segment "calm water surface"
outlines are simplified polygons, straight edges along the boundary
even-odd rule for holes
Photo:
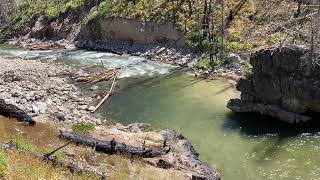
[[[289,179],[320,179],[320,133],[320,125],[314,122],[302,126],[291,127],[268,118],[263,118],[258,116],[238,115],[231,113],[226,107],[227,101],[231,98],[237,97],[238,93],[227,83],[220,81],[211,81],[195,78],[175,70],[175,67],[150,61],[139,57],[120,57],[112,54],[75,50],[49,51],[27,51],[1,46],[0,51],[0,56],[19,56],[33,59],[54,60],[69,64],[75,67],[93,71],[99,69],[102,63],[106,68],[122,67],[120,84],[115,95],[110,98],[99,111],[109,118],[115,119],[124,124],[136,122],[144,122],[152,124],[156,128],[168,128],[178,130],[191,140],[200,154],[200,158],[210,164],[215,165],[222,174],[222,179],[231,180]]]

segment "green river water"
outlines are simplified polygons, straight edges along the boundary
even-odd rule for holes
[[[228,100],[239,95],[228,83],[217,80],[209,80],[199,79],[178,71],[174,67],[154,62],[138,57],[121,57],[110,54],[77,50],[45,51],[27,51],[1,46],[0,51],[0,56],[19,56],[31,59],[56,60],[78,68],[94,71],[102,60],[105,67],[122,67],[121,79],[115,94],[99,110],[101,114],[125,124],[136,122],[143,122],[150,123],[153,127],[161,129],[168,128],[182,132],[194,145],[196,149],[200,154],[200,159],[216,167],[222,175],[222,179],[232,180],[295,179],[320,179],[320,127],[319,123],[312,122],[303,126],[290,126],[268,118],[251,115],[238,115],[231,112],[226,107]]]

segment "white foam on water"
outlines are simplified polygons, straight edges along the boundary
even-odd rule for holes
[[[162,63],[152,61],[142,57],[130,56],[121,56],[110,53],[80,50],[59,50],[37,51],[30,51],[18,49],[0,49],[0,55],[19,57],[30,59],[56,60],[65,62],[66,64],[73,65],[79,67],[90,67],[96,65],[103,65],[108,69],[121,68],[119,78],[122,78],[138,76],[148,76],[161,75],[169,73],[174,66]]]

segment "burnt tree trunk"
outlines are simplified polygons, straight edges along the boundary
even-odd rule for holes
[[[66,139],[71,141],[77,144],[82,144],[87,145],[95,149],[96,151],[101,152],[108,154],[113,154],[117,153],[124,154],[128,154],[141,157],[146,158],[160,157],[166,154],[165,152],[155,151],[150,150],[145,148],[131,146],[123,143],[119,143],[113,140],[111,141],[104,141],[93,138],[83,135],[72,132],[60,131],[60,138]]]
[[[18,107],[14,105],[5,103],[6,102],[2,99],[0,99],[0,115],[7,117],[10,117],[15,118],[20,122],[25,122],[30,124],[28,125],[35,125],[36,123],[30,116]]]

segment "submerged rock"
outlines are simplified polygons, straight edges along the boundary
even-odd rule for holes
[[[310,114],[320,112],[320,95],[319,91],[320,87],[320,75],[319,66],[316,61],[312,66],[308,66],[310,54],[309,50],[298,47],[286,47],[282,48],[267,49],[259,51],[252,55],[251,59],[251,63],[253,67],[253,73],[251,79],[243,79],[238,82],[237,88],[241,93],[241,99],[230,100],[227,107],[236,112],[256,112],[261,114],[268,115],[283,121],[290,123],[297,123],[307,121],[311,119]]]

